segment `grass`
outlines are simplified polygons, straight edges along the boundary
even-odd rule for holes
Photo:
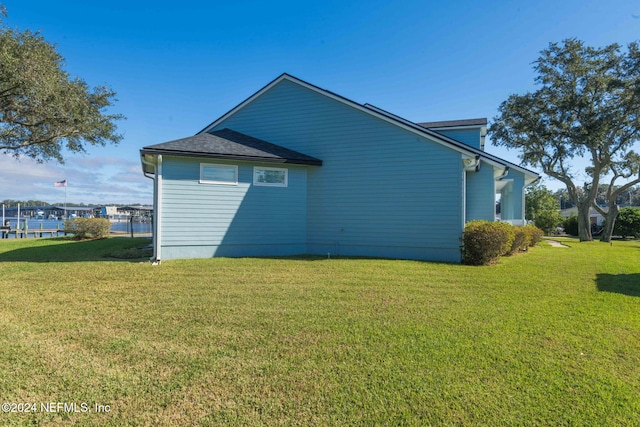
[[[134,257],[149,241],[142,239],[115,238],[81,243],[57,238],[0,241],[0,393],[1,401],[37,403],[36,413],[0,413],[0,425],[96,425],[119,426],[222,425],[253,426],[263,425],[552,426],[638,425],[640,408],[640,242],[584,243],[562,239],[570,248],[553,248],[544,244],[524,254],[502,259],[498,265],[483,267],[395,260],[299,258],[178,260],[155,266]],[[76,403],[78,412],[43,412],[42,402]],[[95,412],[95,404],[108,405],[109,412]],[[90,411],[81,412],[84,402]]]

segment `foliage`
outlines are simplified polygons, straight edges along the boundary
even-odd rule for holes
[[[510,252],[515,238],[513,228],[510,224],[502,222],[493,222],[481,220],[467,222],[463,235],[462,258],[464,263],[470,265],[487,265],[496,262],[500,256],[504,255]]]
[[[10,207],[19,205],[23,207],[31,207],[50,206],[50,203],[38,200],[18,200],[4,199],[6,200],[0,201],[0,205],[1,204],[5,205],[5,207]]]
[[[106,114],[106,110],[113,105],[115,92],[104,86],[90,89],[85,81],[79,78],[72,78],[63,70],[64,60],[53,45],[45,40],[40,34],[29,31],[22,32],[7,28],[0,28],[0,151],[17,157],[26,156],[42,162],[53,159],[63,163],[63,152],[86,152],[86,145],[102,145],[119,142],[122,137],[116,133],[116,121],[125,117],[118,114]]]
[[[91,412],[43,413],[1,413],[2,425],[25,426],[301,426],[635,426],[640,416],[640,272],[638,268],[639,241],[619,241],[612,246],[590,241],[564,250],[541,244],[523,256],[503,258],[500,264],[480,269],[462,265],[395,260],[312,257],[267,259],[231,258],[167,261],[158,266],[137,261],[109,261],[104,254],[149,243],[141,239],[114,238],[80,242],[58,239],[12,239],[0,241],[0,327],[0,388],[4,402],[48,402],[52,400],[90,402]],[[95,413],[93,403],[110,405],[110,413]]]
[[[513,226],[506,222],[493,222],[477,220],[466,224],[463,236],[462,255],[463,263],[470,265],[486,265],[494,263],[502,256],[509,256],[521,251],[525,251],[530,247],[534,246],[542,240],[543,231],[533,225],[528,225],[524,227]]]
[[[73,234],[75,238],[80,240],[89,238],[98,239],[108,238],[111,225],[110,220],[103,218],[78,218],[65,221],[64,228],[65,232]]]
[[[563,223],[563,218],[558,211],[546,211],[538,214],[534,222],[535,226],[542,230],[549,235],[553,233],[559,225]]]
[[[571,215],[565,219],[563,223],[563,227],[566,234],[573,236],[577,236],[578,234],[578,217],[575,215]]]
[[[615,199],[615,204],[622,206],[640,206],[640,186],[635,186],[629,188],[622,192],[619,192]],[[609,200],[608,201],[609,185],[607,184],[601,184],[598,188],[598,193],[595,201],[597,205],[603,206],[608,204]],[[618,187],[613,188],[617,189]]]
[[[551,191],[547,189],[544,185],[538,185],[536,186],[528,187],[525,194],[525,219],[534,221],[536,227],[542,229],[545,233],[550,234],[562,221],[562,217],[558,211],[559,207],[558,201]]]
[[[528,246],[532,247],[536,246],[540,242],[541,242],[544,235],[543,230],[532,224],[528,224],[523,228],[527,236],[527,242]]]
[[[581,240],[592,240],[588,211],[595,201],[601,177],[611,173],[610,186],[614,186],[617,179],[627,179],[639,173],[639,156],[631,149],[640,132],[640,96],[636,93],[640,83],[640,51],[638,43],[630,43],[624,53],[616,43],[602,48],[587,47],[580,40],[568,39],[561,44],[551,43],[535,62],[536,82],[540,87],[537,91],[520,95],[512,95],[499,106],[500,114],[489,127],[489,134],[495,144],[520,150],[523,164],[542,168],[544,173],[564,183],[571,200],[578,208],[578,234]],[[589,167],[585,170],[592,181],[585,183],[582,192],[573,177],[584,175],[572,168],[572,159],[587,156]],[[639,175],[619,188],[640,183]]]
[[[621,208],[620,210],[614,226],[614,234],[624,236],[622,237],[635,236],[640,236],[640,209],[627,207],[628,208]]]
[[[525,193],[525,220],[535,220],[538,213],[552,210],[557,211],[559,206],[557,201],[552,192],[543,185],[536,185],[527,187]]]
[[[527,232],[524,227],[517,226],[513,227],[513,231],[514,237],[510,248],[506,255],[510,256],[522,250],[527,250],[529,243],[529,236]]]
[[[570,208],[575,207],[575,204],[572,202],[567,190],[566,189],[561,189],[557,190],[554,194],[554,196],[558,201],[561,210]],[[578,189],[581,190],[583,189]]]

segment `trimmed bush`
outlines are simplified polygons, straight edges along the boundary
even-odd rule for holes
[[[500,256],[511,255],[520,251],[526,251],[530,246],[534,246],[542,240],[543,231],[537,227],[531,224],[524,227],[513,226],[505,222],[473,221],[466,224],[463,235],[462,258],[463,263],[470,265],[487,265],[496,262]]]
[[[513,227],[514,239],[512,243],[509,252],[505,255],[512,255],[522,250],[523,251],[527,250],[529,243],[529,235],[525,229],[525,227],[515,226],[517,227]]]
[[[462,253],[463,263],[470,265],[487,265],[496,262],[500,256],[508,253],[511,249],[513,241],[515,237],[513,228],[509,223],[482,221],[478,220],[467,223],[463,235],[463,242]]]
[[[541,242],[544,235],[543,230],[531,224],[527,224],[523,229],[527,235],[528,242],[528,246],[532,247],[536,246],[540,242]]]
[[[109,235],[111,224],[109,220],[102,218],[79,218],[65,221],[64,228],[65,232],[74,234],[74,238],[81,240],[82,239],[87,239],[91,238],[96,239],[100,239],[108,237]]]

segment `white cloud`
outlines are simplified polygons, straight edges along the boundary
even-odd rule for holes
[[[65,164],[49,163],[40,164],[30,159],[17,160],[10,156],[0,154],[0,200],[39,200],[51,203],[63,202],[65,188],[54,187],[54,182],[66,179],[68,183],[66,190],[68,201],[74,203],[87,203],[102,204],[121,203],[128,204],[139,203],[150,204],[152,200],[152,181],[144,177],[139,162],[115,157],[68,157]]]

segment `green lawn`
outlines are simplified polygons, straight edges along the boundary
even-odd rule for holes
[[[540,426],[634,426],[640,424],[640,242],[581,243],[565,239],[570,248],[554,248],[544,243],[524,254],[502,259],[498,265],[483,267],[373,259],[216,259],[171,261],[155,267],[140,259],[114,259],[103,255],[135,256],[137,251],[125,248],[147,244],[143,239],[114,238],[90,242],[50,239],[0,240],[0,402],[36,403],[35,413],[0,413],[0,425],[85,425],[140,426],[200,425],[275,426],[279,425]]]

